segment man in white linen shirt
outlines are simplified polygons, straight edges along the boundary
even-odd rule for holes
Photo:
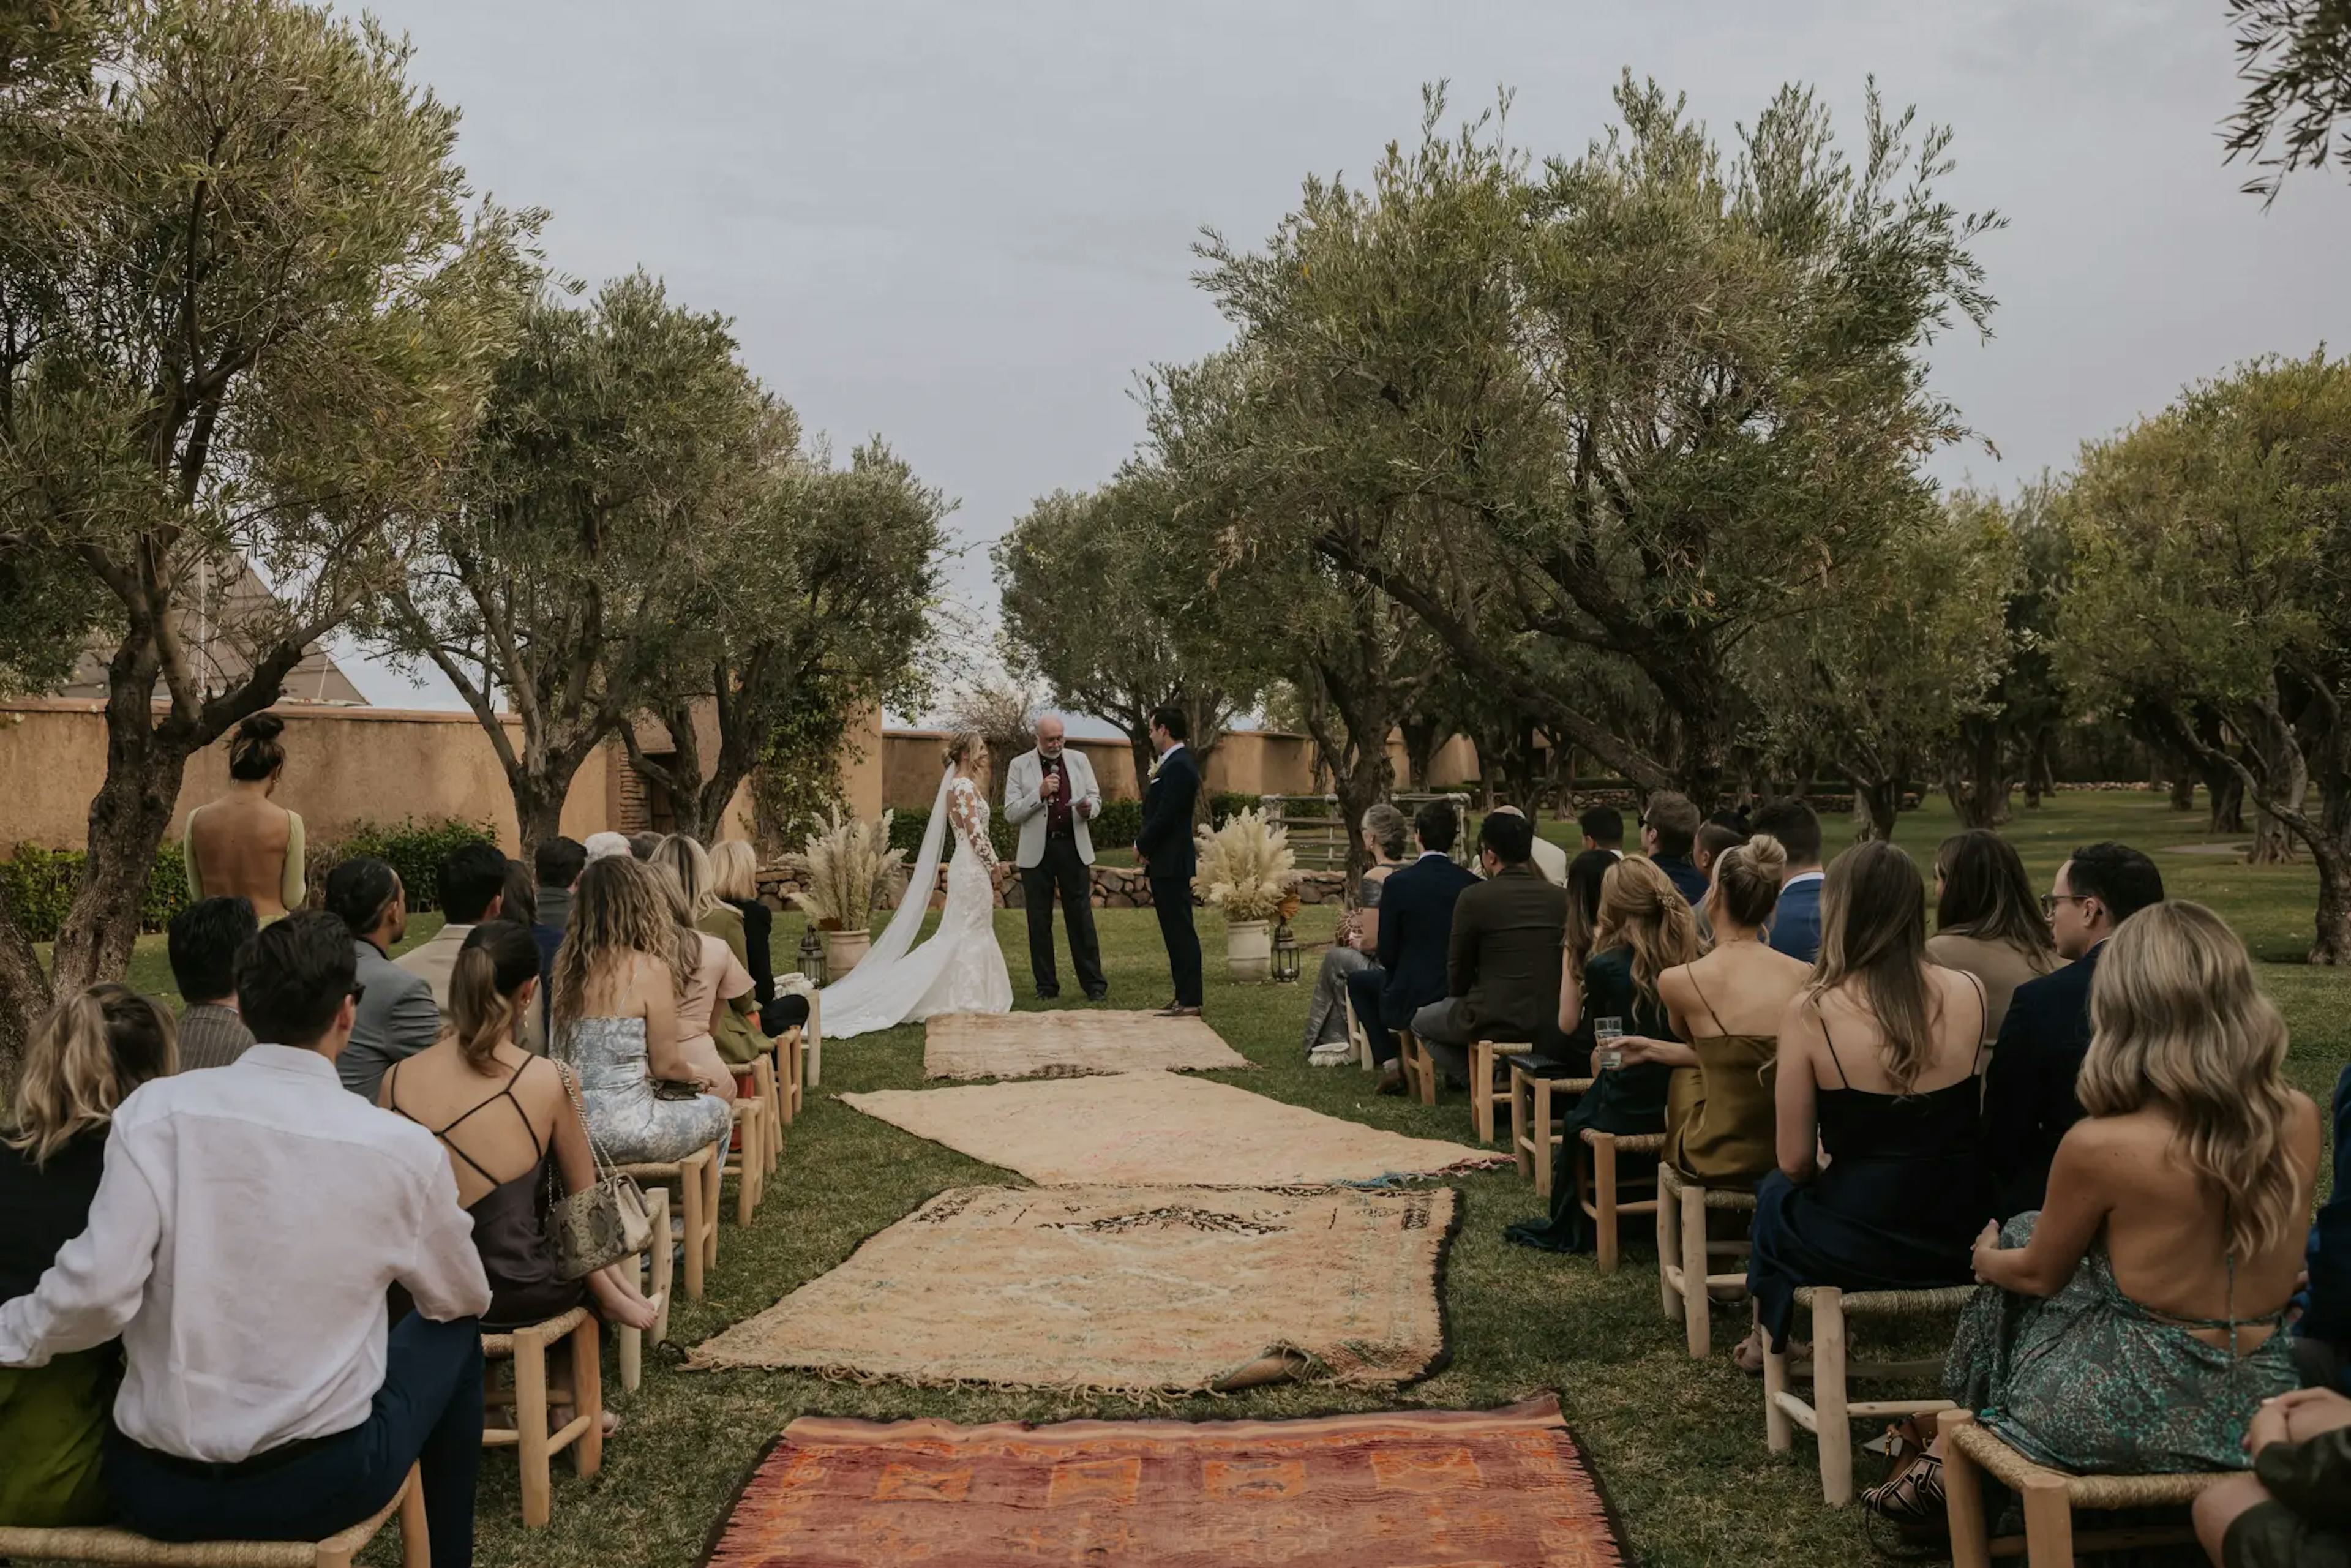
[[[446,1156],[429,1131],[349,1093],[333,1066],[354,1024],[354,949],[346,926],[331,915],[300,912],[264,928],[239,955],[236,994],[258,1042],[230,1066],[150,1082],[116,1110],[87,1229],[61,1250],[33,1292],[0,1305],[0,1365],[28,1366],[120,1336],[127,1364],[104,1458],[107,1489],[127,1527],[162,1541],[322,1539],[372,1514],[389,1500],[413,1463],[421,1463],[434,1568],[471,1563],[475,1488],[483,1425],[479,1315],[492,1297]],[[397,1282],[417,1307],[387,1333],[386,1291]]]

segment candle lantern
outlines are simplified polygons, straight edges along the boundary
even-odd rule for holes
[[[1297,982],[1301,977],[1301,948],[1289,922],[1286,918],[1278,926],[1272,941],[1271,977],[1276,983],[1289,984]]]
[[[828,969],[824,942],[818,931],[811,926],[805,931],[799,945],[799,972],[820,989],[827,984]]]

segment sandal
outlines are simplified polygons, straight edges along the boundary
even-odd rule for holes
[[[1862,1493],[1862,1502],[1873,1513],[1908,1531],[1943,1526],[1948,1521],[1941,1458],[1922,1451],[1887,1480]]]

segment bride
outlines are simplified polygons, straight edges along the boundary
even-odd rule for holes
[[[975,730],[952,736],[946,752],[946,769],[925,834],[896,915],[851,975],[820,992],[822,1029],[827,1039],[841,1039],[949,1013],[1008,1013],[1014,998],[1007,967],[995,935],[993,871],[998,862],[987,839],[990,810],[986,795],[991,766],[984,738]],[[951,827],[957,841],[948,870],[948,890],[937,928],[927,941],[914,945],[935,887],[946,833]]]

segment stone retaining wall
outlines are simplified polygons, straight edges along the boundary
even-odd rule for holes
[[[1147,879],[1141,869],[1100,865],[1092,868],[1092,903],[1096,908],[1151,908],[1153,902]],[[1343,874],[1335,871],[1308,871],[1298,873],[1301,904],[1311,905],[1340,903],[1343,896]],[[791,896],[799,887],[789,870],[778,865],[762,868],[757,886],[765,903],[779,910],[794,907]],[[997,906],[1009,908],[1023,907],[1023,891],[1017,870],[1008,862],[998,867],[995,876]],[[937,908],[945,900],[945,873],[943,870],[939,890],[933,895],[932,905]]]

